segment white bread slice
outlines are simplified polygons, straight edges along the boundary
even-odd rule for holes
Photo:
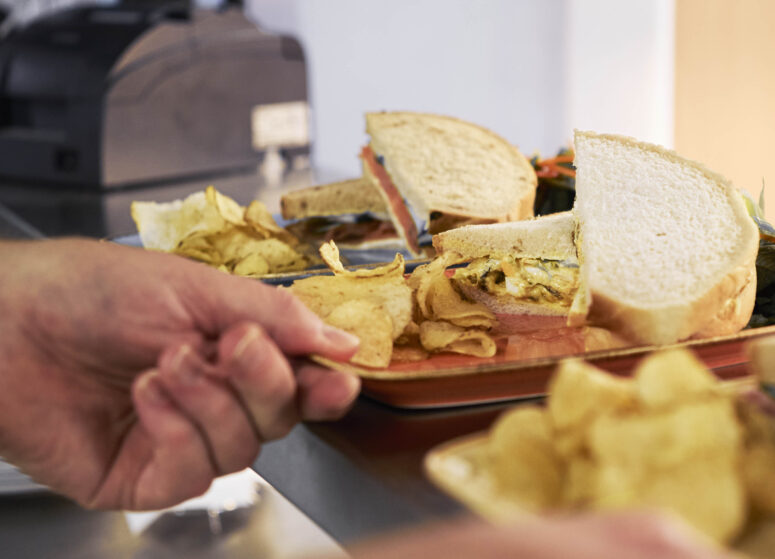
[[[577,131],[575,135],[576,201],[574,208],[578,223],[577,244],[581,275],[579,288],[569,319],[570,324],[591,323],[609,328],[639,343],[661,345],[690,338],[730,334],[742,328],[750,318],[754,302],[756,277],[755,262],[758,249],[758,229],[748,215],[739,192],[723,177],[666,149],[624,137]]]
[[[446,255],[449,262],[465,262],[480,258],[492,258],[497,260],[507,256],[518,258],[536,258],[563,261],[571,265],[577,261],[574,239],[575,219],[573,213],[568,211],[515,222],[465,226],[438,234],[433,236],[433,245],[439,255]],[[482,303],[495,313],[513,314],[517,315],[566,316],[569,310],[567,306],[545,302],[539,303],[515,298],[503,293],[495,295],[463,281],[456,281],[455,286],[468,298]]]
[[[345,215],[369,212],[380,218],[387,219],[388,213],[382,196],[369,179],[360,178],[299,189],[287,193],[281,197],[281,211],[284,219],[301,219],[309,217]]]
[[[517,257],[536,257],[555,260],[576,260],[576,247],[574,242],[575,218],[572,212],[568,211],[515,222],[463,226],[433,236],[433,245],[439,255],[454,252],[460,256],[462,260],[471,260],[483,257],[496,257],[509,255]]]
[[[518,149],[499,136],[481,127],[452,117],[410,112],[382,112],[366,114],[366,131],[371,137],[371,145],[375,153],[384,158],[384,165],[402,196],[409,202],[417,218],[429,223],[431,212],[470,217],[495,222],[524,219],[532,216],[537,180],[533,167]]]

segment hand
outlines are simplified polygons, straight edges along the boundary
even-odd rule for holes
[[[0,242],[0,454],[39,481],[91,508],[155,509],[169,506],[205,491],[214,477],[248,467],[255,459],[263,442],[283,436],[299,421],[338,418],[354,400],[360,387],[356,377],[286,358],[316,353],[335,359],[349,359],[357,348],[357,338],[327,326],[289,293],[249,279],[235,277],[179,257],[94,241],[70,239],[39,242]]]
[[[690,559],[732,559],[732,555],[707,542],[677,519],[644,512],[624,512],[616,514],[593,514],[553,517],[527,517],[517,522],[497,526],[467,520],[427,527],[402,534],[383,536],[350,549],[353,559],[425,559],[433,557],[449,557],[487,559],[505,558],[540,559],[570,558],[577,559]]]

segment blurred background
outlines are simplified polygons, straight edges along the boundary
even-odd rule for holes
[[[670,147],[711,167],[757,197],[767,176],[769,156],[775,151],[775,6],[770,0],[731,2],[727,0],[488,0],[398,0],[384,5],[360,0],[254,0],[248,4],[250,14],[265,27],[294,33],[305,45],[310,64],[310,87],[317,144],[314,158],[321,166],[356,172],[355,150],[363,139],[362,113],[369,110],[406,108],[454,115],[487,126],[516,144],[528,155],[535,150],[548,155],[569,142],[574,128],[625,134]],[[775,187],[766,189],[768,217],[775,217]]]
[[[451,115],[486,126],[518,146],[526,154],[550,155],[569,145],[574,128],[625,134],[669,147],[723,174],[757,198],[767,175],[768,157],[775,147],[771,130],[775,129],[775,3],[768,0],[727,1],[723,0],[477,0],[397,0],[387,3],[359,0],[176,0],[0,0],[6,14],[0,46],[0,63],[10,68],[14,60],[30,61],[21,90],[11,91],[20,73],[5,72],[6,100],[0,121],[0,182],[8,169],[29,157],[31,136],[52,143],[50,131],[64,120],[57,112],[74,99],[100,107],[100,114],[76,119],[100,132],[80,147],[62,147],[62,137],[85,133],[86,125],[69,123],[45,153],[45,164],[55,161],[49,177],[42,171],[9,173],[15,190],[0,200],[19,207],[19,184],[48,183],[48,192],[98,191],[124,205],[137,187],[183,182],[197,175],[229,190],[234,169],[248,164],[258,168],[259,193],[276,212],[279,189],[359,176],[358,148],[366,141],[363,113],[378,110],[418,110]],[[52,17],[64,8],[98,5],[112,14],[89,17],[87,25],[136,27],[112,47],[114,32],[76,46],[71,24]],[[66,49],[104,65],[100,75],[93,65],[77,69],[97,84],[89,94],[73,76],[73,59],[62,58]],[[30,33],[19,43],[19,31],[33,28],[48,16],[47,54],[40,51],[41,34]],[[114,217],[127,209],[107,209],[110,234],[132,225]],[[767,216],[775,216],[775,185],[765,190]],[[134,25],[121,11],[142,11],[143,26]],[[180,194],[182,187],[154,195],[159,202]],[[40,114],[30,100],[37,95],[47,100]],[[150,105],[129,110],[128,105],[144,97]],[[156,67],[175,50],[178,62]],[[42,85],[27,78],[50,72]],[[46,165],[26,164],[26,169],[42,169]]]

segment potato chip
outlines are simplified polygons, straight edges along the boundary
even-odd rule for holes
[[[704,460],[686,461],[668,470],[660,470],[653,472],[637,486],[633,486],[630,491],[617,490],[600,496],[597,506],[603,508],[631,508],[635,506],[655,507],[673,512],[717,542],[728,542],[740,532],[745,521],[747,504],[744,488],[739,477],[733,456],[719,455]]]
[[[418,341],[414,343],[402,345],[395,344],[393,347],[392,360],[398,362],[415,362],[424,360],[428,358],[429,352],[423,348]]]
[[[692,354],[686,351],[678,349],[672,349],[655,352],[646,357],[639,365],[635,377],[635,385],[639,400],[644,406],[651,408],[657,408],[683,402],[692,397],[710,394],[717,390],[718,381],[712,373]]]
[[[428,293],[434,280],[442,275],[444,275],[447,267],[446,257],[442,256],[433,260],[429,263],[416,268],[408,279],[408,284],[414,291],[416,302],[423,318],[430,319],[434,318],[432,311],[429,306],[427,300]]]
[[[234,225],[241,226],[247,225],[244,219],[244,210],[238,203],[231,198],[220,193],[212,186],[208,186],[205,191],[205,196],[208,203],[215,208],[218,213],[225,221]]]
[[[240,275],[257,277],[272,273],[302,270],[308,266],[310,259],[293,249],[299,243],[294,237],[276,224],[264,205],[255,200],[246,211],[234,200],[217,192],[211,185],[206,191],[193,194],[185,199],[165,204],[138,202],[132,203],[132,213],[145,248],[170,252],[203,262],[219,269]]]
[[[271,268],[267,260],[260,253],[256,252],[248,255],[235,263],[230,271],[238,275],[248,277],[260,277],[269,273]],[[224,266],[225,270],[229,271],[228,267]]]
[[[248,227],[254,232],[266,238],[276,238],[289,245],[295,247],[299,242],[297,238],[285,229],[277,224],[265,204],[259,201],[255,200],[249,204],[244,213],[244,219]]]
[[[174,250],[183,239],[197,232],[216,232],[222,230],[225,225],[225,220],[207,200],[204,192],[197,192],[184,199],[166,203],[142,202],[133,202],[131,206],[131,213],[137,227],[143,246],[147,249],[170,252]]]
[[[577,507],[589,505],[594,500],[597,493],[598,479],[598,467],[590,458],[582,454],[575,454],[565,464],[565,477],[563,485],[563,495],[562,499],[565,504],[572,507]]]
[[[340,260],[339,250],[334,241],[330,241],[322,244],[319,250],[321,256],[328,267],[333,271],[335,275],[356,278],[365,278],[382,276],[387,277],[403,278],[405,267],[405,262],[403,257],[400,253],[396,253],[393,261],[383,265],[371,268],[362,268],[354,270],[346,270]]]
[[[175,254],[182,256],[215,266],[220,266],[223,261],[222,257],[217,248],[213,245],[209,236],[201,233],[194,233],[181,240],[178,244],[172,251]]]
[[[272,273],[276,273],[296,271],[305,269],[306,261],[302,255],[297,252],[290,246],[277,239],[271,238],[252,243],[254,250],[264,258],[268,263]]]
[[[589,508],[600,509],[636,507],[638,502],[640,489],[648,483],[649,470],[645,467],[641,468],[631,468],[616,464],[598,464],[590,459],[590,464],[595,464],[594,485],[589,488],[588,501]]]
[[[295,281],[288,289],[303,301],[307,307],[321,317],[328,316],[334,308],[346,301],[355,300],[368,300],[392,318],[392,339],[398,338],[412,319],[412,291],[405,283],[402,277],[391,276],[360,277],[338,276],[314,276]]]
[[[256,248],[253,244],[265,240],[262,238],[256,238],[246,232],[241,228],[231,227],[217,233],[211,233],[205,237],[210,245],[216,249],[221,258],[221,261],[228,266],[232,266],[249,255],[256,252]]]
[[[449,277],[443,273],[430,280],[426,295],[426,303],[433,320],[444,320],[463,328],[475,327],[488,329],[493,327],[496,322],[495,314],[481,303],[466,301],[455,289]]]
[[[438,352],[444,351],[482,357],[490,357],[495,355],[497,348],[493,339],[484,331],[472,329],[467,330],[446,322],[426,321],[420,324],[420,340],[422,345],[426,350]]]
[[[547,410],[549,437],[563,473],[561,502],[567,507],[610,508],[654,507],[674,512],[717,542],[727,542],[739,534],[745,522],[749,496],[759,511],[775,511],[775,490],[771,489],[775,462],[775,423],[752,403],[736,401],[733,394],[720,390],[718,381],[686,350],[656,352],[637,366],[633,380],[617,378],[579,360],[567,360],[561,364],[550,383]],[[535,506],[537,489],[526,486],[526,479],[540,479],[536,470],[554,468],[532,456],[524,467],[532,471],[507,473],[493,469],[493,476],[514,475],[515,499],[529,507]],[[508,426],[504,423],[493,427],[489,448],[495,443],[496,432],[502,441],[514,436],[518,440],[530,439],[536,426],[514,425],[515,433],[497,433]]]
[[[501,490],[518,497],[522,505],[535,510],[542,510],[559,504],[562,496],[563,470],[559,456],[554,451],[549,423],[544,411],[536,406],[519,407],[501,416],[494,425],[488,447],[496,480]]]
[[[548,413],[558,434],[557,441],[558,450],[565,456],[569,456],[578,451],[584,443],[588,426],[595,417],[604,413],[632,408],[635,404],[634,386],[631,380],[615,377],[579,360],[569,359],[562,362],[551,379],[548,390],[551,395],[548,402]]]
[[[338,248],[334,241],[330,241],[322,244],[319,249],[319,252],[323,260],[326,264],[335,274],[338,273],[345,272],[345,269],[340,259],[340,253]]]
[[[742,441],[740,427],[737,421],[734,403],[730,397],[718,396],[701,401],[690,401],[674,408],[651,412],[632,412],[624,414],[601,415],[590,424],[588,442],[592,457],[602,464],[616,464],[634,468],[670,468],[689,460],[696,460],[719,453],[734,455],[740,449]]]
[[[392,335],[393,327],[391,317],[372,302],[364,300],[351,300],[342,303],[333,309],[329,315],[324,317],[324,321],[333,326],[340,328],[357,336],[361,342],[358,351],[351,360],[352,363],[365,366],[382,368],[389,365],[393,348],[393,340]]]

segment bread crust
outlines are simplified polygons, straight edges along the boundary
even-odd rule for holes
[[[358,214],[368,212],[381,217],[388,215],[387,209],[378,191],[367,178],[362,177],[355,179],[315,186],[287,192],[280,200],[282,217],[287,220],[323,216],[332,216],[348,214]]]
[[[693,301],[666,307],[644,309],[631,306],[601,293],[590,292],[591,303],[585,323],[612,330],[639,344],[654,345],[665,345],[692,338],[703,338],[734,334],[744,327],[751,317],[756,291],[756,273],[745,266],[739,266],[703,295]]]
[[[574,241],[575,219],[572,212],[568,211],[524,220],[509,224],[469,225],[434,235],[432,241],[434,247],[439,254],[454,252],[470,260],[482,257],[500,257],[509,255],[520,257],[534,257],[558,260],[571,260],[576,258],[576,249]]]

